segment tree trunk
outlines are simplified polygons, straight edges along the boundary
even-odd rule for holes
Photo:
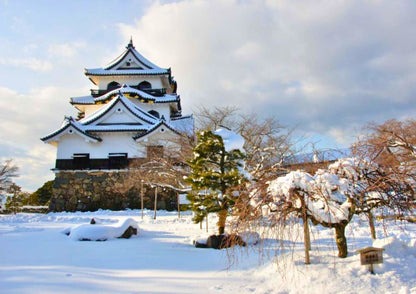
[[[347,240],[345,236],[345,228],[347,224],[346,224],[341,223],[334,226],[335,230],[335,234],[336,242],[338,250],[338,257],[342,258],[346,258],[348,254],[347,241]]]
[[[376,233],[374,221],[374,214],[373,216],[372,212],[368,212],[369,225],[370,227],[371,237],[374,241],[376,238]]]
[[[219,235],[224,234],[225,230],[225,225],[228,212],[225,208],[217,213],[219,220],[218,218],[218,223],[217,223]]]
[[[305,228],[303,233],[307,233],[306,234],[305,238],[305,242],[307,245],[308,250],[311,251],[311,245],[310,232],[309,219],[307,219],[306,228],[306,232],[305,231]],[[305,224],[304,225],[305,227]]]
[[[206,232],[208,232],[208,227],[209,223],[208,214],[206,217]]]
[[[144,194],[143,181],[141,181],[141,188],[140,192],[141,202],[141,219],[143,219],[144,207],[144,196],[143,196]]]
[[[157,203],[157,192],[158,194],[157,189],[157,187],[155,187],[155,192],[154,207],[154,219],[156,219]]]
[[[177,206],[178,214],[178,218],[180,218],[180,196],[178,191],[177,194]]]
[[[310,243],[309,233],[308,220],[306,212],[306,208],[307,207],[303,206],[303,215],[302,217],[303,221],[304,239],[305,258],[305,264],[310,264],[310,258],[309,254],[310,246],[311,246]]]

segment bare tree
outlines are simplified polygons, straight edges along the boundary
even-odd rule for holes
[[[222,125],[232,129],[235,124],[237,119],[237,114],[240,108],[233,106],[227,106],[221,107],[217,106],[213,108],[208,108],[204,106],[199,106],[195,112],[196,116],[197,128],[199,130],[209,130],[213,131],[217,129]]]
[[[246,169],[253,177],[256,180],[266,177],[276,176],[282,167],[282,162],[284,158],[293,153],[292,150],[294,145],[291,137],[293,130],[281,125],[277,119],[271,117],[265,118],[261,118],[255,114],[242,114],[237,107],[231,106],[225,107],[218,107],[212,108],[200,107],[196,113],[196,117],[198,124],[198,129],[203,130],[215,130],[219,127],[223,126],[240,134],[245,139],[244,150],[246,157]]]
[[[280,124],[276,118],[268,118],[260,119],[257,115],[254,114],[250,115],[240,115],[237,132],[238,131],[245,140],[244,149],[246,153],[246,168],[256,180],[266,177],[276,176],[281,171],[284,158],[291,154],[293,146],[291,139],[292,130]]]
[[[346,158],[335,162],[325,169],[320,169],[313,175],[300,170],[291,172],[268,182],[256,183],[251,189],[248,201],[243,198],[243,204],[239,206],[242,213],[237,215],[237,225],[245,227],[253,224],[260,225],[265,215],[269,223],[265,226],[266,230],[276,231],[275,236],[280,234],[289,227],[287,220],[293,217],[303,219],[305,243],[305,263],[309,263],[309,231],[306,225],[309,219],[313,224],[335,229],[335,239],[338,249],[338,256],[343,258],[348,255],[347,240],[345,234],[345,229],[355,214],[370,213],[376,208],[382,207],[402,210],[406,208],[406,194],[409,188],[408,184],[403,184],[402,178],[396,178],[387,173],[377,164],[356,158]],[[266,208],[267,213],[263,214]]]
[[[371,205],[364,206],[361,210],[368,215],[372,237],[376,238],[374,226],[374,217],[371,209],[381,204],[387,205],[394,214],[400,216],[410,213],[411,209],[415,207],[416,173],[416,120],[399,121],[392,119],[381,124],[371,123],[364,128],[368,132],[360,138],[356,144],[352,148],[354,156],[378,165],[379,168],[366,175],[368,186],[372,186],[374,190],[389,196],[381,202],[371,202]]]
[[[0,192],[7,190],[11,185],[13,182],[13,178],[18,177],[18,167],[14,165],[11,159],[10,159],[0,164]]]
[[[353,146],[354,153],[358,156],[363,156],[368,160],[376,162],[382,166],[399,171],[413,177],[416,173],[416,120],[397,121],[393,119],[387,121],[382,124],[370,123],[364,129],[368,132],[360,138],[359,138],[357,143]]]
[[[156,213],[158,197],[159,193],[163,191],[176,194],[176,201],[179,201],[178,194],[189,190],[185,182],[184,178],[188,173],[189,169],[186,162],[190,158],[192,147],[194,143],[193,137],[185,135],[175,134],[177,135],[165,141],[149,142],[147,148],[147,157],[139,159],[132,160],[129,166],[129,172],[126,177],[124,184],[118,191],[124,194],[131,189],[140,189],[141,203],[143,207],[143,201],[144,189],[154,189],[154,208]]]

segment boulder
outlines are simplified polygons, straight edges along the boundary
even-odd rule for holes
[[[207,238],[206,244],[198,241],[194,242],[196,248],[207,248],[220,249],[232,247],[236,245],[242,246],[246,246],[246,244],[242,239],[240,236],[233,234],[229,235],[227,234],[224,234],[220,235],[212,235]]]
[[[120,237],[117,238],[123,238],[127,239],[131,237],[133,235],[137,235],[137,228],[135,228],[131,226],[129,226]]]

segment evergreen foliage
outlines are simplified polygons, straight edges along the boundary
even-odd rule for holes
[[[43,205],[47,205],[53,194],[53,188],[54,180],[52,180],[44,183],[41,187],[31,194],[31,200],[32,204]]]
[[[193,220],[197,223],[201,222],[210,212],[218,213],[220,220],[218,225],[220,234],[224,232],[225,220],[229,208],[233,207],[236,197],[233,193],[235,188],[241,184],[245,179],[240,170],[243,164],[242,160],[246,157],[241,151],[237,149],[226,151],[222,137],[210,131],[202,131],[197,134],[197,144],[193,150],[193,157],[188,163],[192,170],[186,181],[191,185],[192,190],[187,197],[191,204],[191,208],[196,214]]]
[[[6,200],[5,205],[6,210],[9,211],[16,213],[18,210],[18,208],[23,206],[24,205],[28,205],[33,203],[30,203],[30,193],[24,192],[22,191],[20,186],[19,186],[14,183],[13,182],[7,190],[7,192],[9,195]]]

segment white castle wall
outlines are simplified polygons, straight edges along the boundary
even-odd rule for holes
[[[136,104],[142,109],[147,112],[153,110],[158,112],[160,116],[161,119],[162,115],[165,117],[166,121],[169,121],[170,117],[170,108],[168,103],[142,103],[136,99],[134,99],[130,101],[132,101]]]
[[[146,157],[146,147],[135,142],[132,138],[136,133],[107,133],[105,134],[101,133],[102,142],[88,142],[83,138],[77,134],[66,134],[60,138],[57,150],[57,159],[72,159],[73,153],[89,153],[91,158],[108,158],[108,153],[128,153],[128,158],[139,157]]]

